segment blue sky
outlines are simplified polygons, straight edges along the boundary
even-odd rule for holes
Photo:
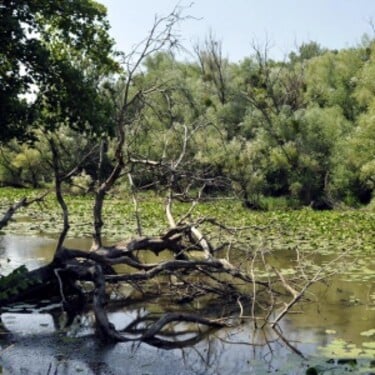
[[[196,0],[186,13],[198,18],[200,20],[187,20],[179,27],[185,47],[189,49],[196,41],[204,39],[210,30],[222,41],[224,54],[232,61],[238,61],[251,54],[251,45],[254,40],[260,45],[269,39],[271,45],[270,56],[276,59],[282,59],[292,50],[302,43],[313,40],[330,49],[339,49],[359,44],[364,33],[374,36],[369,20],[375,20],[375,0],[233,0],[229,1],[219,0]],[[134,44],[143,39],[152,25],[155,14],[165,15],[171,11],[179,1],[173,0],[96,0],[107,7],[109,20],[112,27],[111,33],[116,41],[118,49],[128,53]],[[186,5],[191,2],[187,0],[179,2]]]

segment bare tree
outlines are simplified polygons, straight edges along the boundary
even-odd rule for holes
[[[198,43],[194,46],[194,51],[198,60],[201,70],[204,79],[213,82],[218,97],[221,104],[226,104],[228,97],[228,60],[223,55],[222,46],[222,42],[216,39],[211,31],[202,45]]]
[[[191,124],[180,124],[181,148],[171,159],[150,160],[146,158],[136,158],[130,154],[127,141],[129,132],[145,106],[150,104],[153,93],[162,91],[163,81],[150,82],[145,86],[138,86],[136,78],[141,71],[144,60],[154,53],[178,44],[174,34],[174,26],[182,19],[181,8],[177,8],[166,17],[156,18],[148,37],[128,55],[124,56],[125,73],[121,80],[121,90],[114,115],[115,130],[113,167],[106,175],[103,170],[103,159],[108,151],[105,137],[95,148],[99,153],[97,178],[94,199],[93,216],[94,230],[91,252],[68,248],[64,244],[69,228],[69,217],[68,208],[63,196],[62,183],[78,171],[85,158],[68,172],[64,172],[60,164],[60,156],[55,140],[51,137],[52,162],[55,178],[55,193],[63,214],[63,229],[58,241],[54,258],[49,264],[30,272],[23,270],[0,279],[0,306],[5,306],[20,300],[40,299],[45,295],[57,297],[67,312],[79,313],[86,302],[90,302],[95,315],[95,323],[98,335],[105,340],[116,341],[141,341],[164,348],[181,347],[197,342],[204,332],[246,319],[276,324],[301,297],[305,291],[318,277],[308,282],[274,321],[270,320],[271,312],[277,308],[283,293],[280,288],[290,292],[289,283],[278,274],[279,281],[256,277],[257,266],[269,271],[264,251],[251,252],[240,238],[240,232],[247,228],[230,228],[219,223],[213,218],[192,219],[192,212],[200,198],[206,182],[203,176],[195,176],[193,172],[186,174],[186,166],[189,162],[188,147],[193,135],[203,124],[199,122]],[[136,164],[162,172],[167,180],[165,211],[168,228],[158,236],[143,235],[141,217],[138,212],[137,189],[131,174]],[[137,237],[105,246],[102,238],[104,198],[122,176],[129,176],[137,223]],[[112,301],[107,291],[125,284],[133,287],[141,296],[143,302],[147,299],[168,298],[175,309],[157,317],[148,315],[137,318],[120,332],[108,319],[107,312],[111,302],[130,306],[131,302],[125,297],[119,297]],[[212,64],[216,64],[221,99],[225,102],[225,81],[220,49],[211,38]],[[144,263],[141,258],[144,252],[172,254],[169,258],[158,263]],[[191,207],[177,219],[174,213],[173,202],[190,197]],[[190,337],[186,338],[186,332],[175,328],[180,321],[206,327],[205,331],[197,327]],[[215,230],[223,231],[234,237],[233,241],[223,243],[220,235],[213,235]],[[193,198],[188,194],[192,181],[202,186]],[[125,264],[130,271],[118,274],[113,267]],[[251,269],[241,268],[241,261],[232,262],[237,258],[251,264]],[[26,202],[22,201],[11,209],[9,215]],[[183,309],[188,303],[192,305],[188,313]],[[87,282],[93,287],[88,290],[84,289]],[[192,303],[204,299],[206,303]],[[184,180],[183,188],[177,183]],[[230,254],[235,252],[236,256],[232,258]],[[217,256],[224,253],[224,257]]]

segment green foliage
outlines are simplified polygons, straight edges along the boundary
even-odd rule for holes
[[[71,185],[71,189],[70,189],[73,194],[83,194],[89,191],[90,187],[92,184],[93,180],[91,176],[87,174],[85,170],[83,170],[79,175],[75,176],[72,177]]]
[[[24,290],[31,285],[38,283],[38,280],[28,277],[29,270],[23,265],[14,270],[7,276],[0,276],[0,300],[6,300],[11,297],[16,295]]]
[[[41,187],[52,182],[54,178],[54,173],[52,165],[52,158],[50,146],[44,132],[37,130],[33,132],[34,143],[19,143],[14,140],[7,143],[6,146],[0,146],[0,185]],[[77,132],[71,129],[67,126],[61,126],[58,133],[52,134],[49,136],[54,137],[60,158],[59,163],[62,174],[67,173],[79,164],[82,160],[89,152],[95,144],[95,139],[87,135],[83,137]],[[98,152],[92,152],[89,158],[87,158],[77,173],[81,173],[83,169],[90,175],[95,176]],[[87,188],[89,184],[87,183],[83,185]]]
[[[0,111],[2,115],[0,120],[1,134],[0,142],[3,143],[12,138],[24,139],[31,136],[31,125],[54,129],[62,122],[68,121],[71,127],[82,128],[89,121],[93,129],[97,128],[105,117],[105,109],[106,105],[97,93],[98,79],[116,68],[115,64],[111,57],[112,42],[107,33],[109,26],[106,20],[106,11],[103,6],[91,0],[57,1],[52,2],[47,0],[29,1],[22,0],[18,1],[7,0],[0,3]],[[35,121],[43,117],[43,124]]]
[[[327,52],[327,50],[321,47],[317,42],[311,41],[307,43],[302,43],[298,48],[297,54],[296,52],[292,52],[289,54],[289,58],[292,64],[305,61],[321,55]]]
[[[225,149],[225,154],[223,154],[223,171],[228,175],[233,182],[235,190],[243,197],[245,204],[255,208],[259,207],[259,202],[261,195],[266,183],[264,174],[262,168],[262,164],[264,164],[264,144],[260,141],[256,140],[252,141],[247,141],[243,139],[238,139],[234,138],[229,143]]]
[[[297,201],[286,201],[285,197],[271,199],[261,197],[260,204],[271,209],[265,212],[256,212],[245,209],[239,200],[229,199],[217,199],[200,203],[192,212],[192,220],[203,217],[214,217],[220,222],[229,227],[249,227],[243,233],[236,232],[236,241],[246,241],[246,248],[257,249],[261,244],[265,248],[287,253],[296,248],[307,257],[314,255],[329,257],[337,256],[338,252],[350,252],[350,257],[356,258],[358,262],[346,262],[342,277],[346,280],[374,281],[375,273],[370,269],[375,243],[375,212],[368,210],[338,210],[318,212],[308,208],[292,210],[286,208],[297,205]],[[27,221],[22,213],[6,227],[8,233],[27,235],[57,235],[62,227],[61,209],[51,194],[40,208],[33,205],[27,208]],[[104,222],[103,235],[112,242],[129,238],[136,233],[136,220],[130,192],[123,191],[122,193],[108,198],[105,203],[103,217]],[[165,198],[150,191],[137,193],[139,214],[144,232],[150,235],[157,235],[163,232],[168,225],[164,210]],[[66,198],[69,209],[71,229],[68,235],[74,238],[81,237],[91,238],[92,232],[91,214],[92,210],[92,195],[68,196]],[[9,203],[20,200],[22,196],[38,195],[38,191],[0,188],[0,201],[5,203],[3,209],[7,208]],[[176,220],[187,212],[191,206],[190,203],[174,202],[173,211]],[[202,230],[209,234],[212,228],[207,222]],[[317,268],[313,261],[309,266],[312,273]]]
[[[309,61],[307,66],[306,81],[306,96],[307,100],[312,101],[322,107],[339,105],[341,107],[346,118],[353,121],[358,113],[358,107],[355,99],[354,92],[357,82],[357,75],[363,66],[363,62],[361,49],[350,49],[344,50],[337,53],[331,52],[327,52],[320,56]]]
[[[332,207],[341,203],[356,206],[369,202],[374,195],[375,183],[374,127],[375,95],[375,42],[369,38],[361,46],[331,52],[312,41],[301,45],[296,52],[291,53],[287,62],[271,61],[259,50],[239,63],[233,63],[222,57],[221,44],[211,34],[204,43],[196,48],[197,62],[180,62],[173,54],[160,51],[149,54],[135,72],[130,87],[126,90],[127,74],[107,78],[117,67],[111,58],[112,42],[109,37],[104,7],[90,0],[67,2],[10,2],[10,8],[2,7],[3,27],[0,40],[5,47],[1,54],[0,74],[7,77],[1,92],[8,97],[1,105],[5,106],[3,142],[23,131],[25,122],[29,124],[27,135],[34,137],[34,145],[4,142],[0,155],[0,182],[4,184],[40,186],[51,181],[50,151],[46,144],[45,135],[58,138],[62,171],[69,171],[92,146],[105,139],[107,147],[105,162],[107,170],[111,167],[116,143],[113,127],[115,119],[123,118],[126,129],[124,149],[125,159],[152,160],[164,165],[164,169],[147,167],[143,164],[128,165],[137,186],[164,187],[168,181],[168,168],[183,156],[178,168],[187,181],[179,180],[176,185],[178,191],[189,185],[196,189],[203,179],[219,177],[229,180],[233,190],[249,207],[264,208],[275,198],[294,206]],[[75,185],[82,185],[85,191],[97,181],[98,152],[93,154],[72,179]],[[118,113],[126,91],[129,100],[125,113]],[[24,100],[33,87],[37,87],[34,101]],[[16,69],[20,61],[25,64],[26,76]],[[6,33],[16,29],[13,39]]]

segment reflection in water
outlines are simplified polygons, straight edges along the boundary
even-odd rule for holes
[[[331,336],[320,329],[295,327],[291,319],[282,326],[284,338],[279,337],[273,329],[254,330],[252,323],[244,324],[238,327],[218,330],[208,335],[202,334],[195,345],[181,348],[165,351],[148,345],[135,342],[104,346],[97,341],[93,335],[94,317],[92,311],[88,311],[76,316],[69,327],[65,327],[66,317],[60,306],[56,306],[46,313],[47,307],[33,307],[38,313],[26,314],[32,307],[19,305],[12,308],[17,312],[8,312],[1,315],[5,329],[11,332],[11,336],[0,338],[1,364],[6,368],[12,369],[13,373],[21,373],[24,365],[33,373],[70,374],[78,372],[84,374],[202,374],[210,375],[219,374],[260,374],[269,373],[305,374],[309,355],[316,355],[318,347],[331,341]],[[111,322],[119,329],[132,326],[137,327],[133,322],[143,322],[156,315],[148,311],[146,305],[141,307],[114,310],[109,315]],[[196,326],[184,323],[175,325],[169,329],[169,340],[173,341],[174,334],[182,330],[189,332],[196,331]],[[298,351],[302,353],[305,358],[298,355]],[[18,312],[23,308],[25,313]]]
[[[262,374],[278,372],[291,375],[296,374],[305,374],[308,363],[287,348],[272,332],[264,331],[255,332],[246,324],[240,328],[219,331],[207,337],[194,346],[190,347],[166,351],[143,344],[127,343],[112,345],[102,345],[91,336],[80,337],[72,339],[69,335],[48,335],[26,336],[21,339],[13,336],[12,345],[6,344],[0,340],[1,348],[1,365],[12,373],[39,374],[72,374],[76,373],[87,374],[161,374],[166,375],[183,374],[204,374],[209,375],[224,374]],[[302,344],[304,350],[309,346]]]
[[[342,281],[339,277],[329,281],[329,285],[320,284],[316,284],[312,287],[311,292],[314,296],[314,302],[302,304],[298,306],[300,313],[287,316],[281,323],[284,331],[288,332],[290,339],[302,342],[316,342],[319,346],[323,346],[334,337],[339,337],[344,340],[360,346],[364,341],[364,337],[361,333],[375,327],[375,307],[370,297],[375,291],[375,285],[358,282],[352,282]]]
[[[45,264],[52,259],[56,245],[56,240],[54,239],[27,236],[5,235],[0,235],[0,275],[6,275],[14,269],[24,264],[25,264],[30,271]],[[89,249],[91,244],[91,239],[68,239],[66,242],[66,246],[82,250]]]
[[[307,357],[319,354],[318,348],[327,345],[335,338],[340,338],[359,346],[368,339],[360,333],[375,328],[374,302],[375,286],[358,282],[346,282],[337,278],[329,281],[329,285],[321,283],[314,285],[310,292],[314,302],[298,305],[300,313],[290,314],[281,322],[280,328],[289,346],[271,330],[253,330],[251,323],[234,328],[218,330],[208,335],[202,335],[194,346],[165,351],[143,344],[124,343],[111,346],[102,346],[92,337],[94,318],[92,312],[86,311],[74,318],[71,326],[65,327],[69,319],[59,305],[31,306],[19,305],[1,315],[0,336],[0,364],[11,373],[82,374],[228,374],[261,374],[277,370],[289,374],[305,374],[307,362],[295,353],[299,351]],[[4,274],[24,263],[31,269],[39,266],[51,259],[56,241],[47,239],[13,236],[0,236],[0,273]],[[122,329],[130,325],[133,320],[142,318],[153,312],[154,315],[168,309],[167,302],[157,301],[157,305],[143,303],[141,307],[114,308],[109,314],[110,319],[117,329]],[[80,240],[66,244],[74,248],[89,249],[90,240]],[[186,324],[173,328],[186,331],[192,327]],[[131,293],[131,288],[123,293],[127,298]]]
[[[47,373],[70,374],[78,372],[85,374],[100,374],[104,373],[127,374],[236,374],[242,373],[259,374],[266,370],[280,369],[292,358],[300,360],[296,355],[289,351],[271,331],[253,331],[249,324],[235,329],[225,329],[207,336],[194,346],[167,351],[151,347],[144,344],[122,344],[102,346],[91,336],[86,336],[90,333],[88,329],[93,321],[90,313],[77,317],[65,335],[50,335],[54,323],[57,330],[61,320],[57,308],[48,314],[33,314],[28,316],[17,313],[7,313],[2,315],[5,327],[13,332],[13,344],[9,347],[5,340],[0,340],[2,347],[2,365],[16,373],[22,373],[22,369],[27,368],[30,373]],[[111,319],[119,328],[129,324],[133,320],[148,314],[144,308],[127,312],[118,312],[111,314]],[[46,328],[37,335],[31,336],[38,331],[38,326]],[[25,324],[28,317],[30,325]],[[82,336],[83,331],[86,335]]]
[[[51,248],[55,242],[52,240],[41,238],[7,235],[5,236],[0,236],[1,263],[0,273],[5,274],[25,263],[29,269],[34,269],[46,263],[46,261],[50,260],[52,255]]]
[[[55,327],[53,317],[49,314],[44,313],[40,314],[33,314],[11,313],[5,313],[1,315],[1,319],[3,323],[4,328],[12,333],[25,335],[28,334],[43,334],[55,332]]]

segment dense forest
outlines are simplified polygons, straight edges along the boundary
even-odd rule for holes
[[[184,172],[174,182],[177,190],[195,189],[201,189],[206,194],[236,194],[249,208],[267,208],[275,197],[289,207],[311,206],[315,208],[331,208],[341,205],[357,206],[370,203],[375,188],[375,39],[364,35],[361,45],[341,50],[327,50],[314,41],[304,43],[283,61],[275,61],[268,57],[268,46],[255,46],[247,58],[235,63],[223,55],[221,42],[211,33],[201,42],[193,46],[190,59],[182,59],[178,52],[179,42],[172,34],[165,40],[159,40],[152,50],[136,50],[122,54],[115,52],[113,41],[109,38],[105,7],[90,1],[82,1],[70,7],[70,3],[41,1],[8,1],[8,6],[1,6],[0,104],[1,112],[0,159],[0,183],[4,186],[47,186],[53,182],[53,143],[59,150],[61,168],[68,171],[71,166],[79,164],[78,172],[64,181],[72,192],[89,192],[98,180],[97,164],[104,175],[112,170],[116,151],[116,122],[126,123],[123,152],[132,174],[132,183],[139,188],[158,189],[167,183],[163,167],[170,160],[177,160],[183,147],[185,157],[179,168]],[[119,185],[130,183],[125,175]]]

